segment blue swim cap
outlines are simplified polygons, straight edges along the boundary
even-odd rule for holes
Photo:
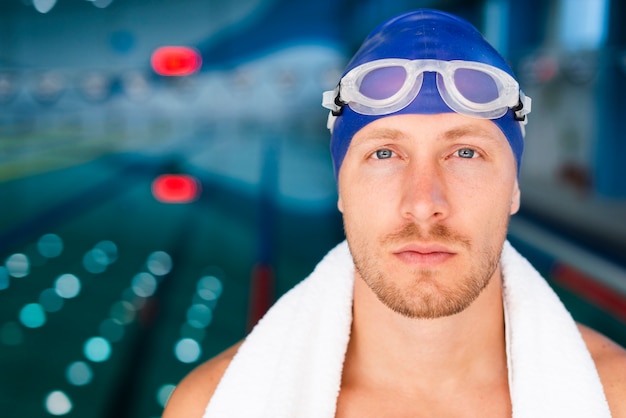
[[[503,70],[514,78],[513,71],[500,54],[491,46],[477,29],[468,22],[451,14],[429,9],[420,9],[397,16],[383,23],[371,32],[348,64],[342,77],[351,70],[365,63],[377,60],[391,58],[399,58],[411,60],[422,59],[430,59],[446,61],[458,60],[480,62]],[[392,113],[380,115],[367,115],[356,112],[347,105],[343,106],[331,129],[331,152],[336,178],[354,134],[366,125],[382,117],[405,114],[434,114],[454,112],[442,99],[436,85],[436,73],[427,72],[418,95],[409,105]],[[510,109],[503,116],[492,120],[506,136],[515,157],[519,175],[523,146],[523,127],[514,110]]]

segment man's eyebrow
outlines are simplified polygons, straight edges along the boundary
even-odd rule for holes
[[[361,142],[367,142],[377,140],[392,140],[394,141],[402,138],[406,136],[402,131],[396,129],[388,128],[377,128],[367,133],[361,137]]]
[[[473,125],[464,125],[446,131],[441,135],[442,139],[449,140],[453,140],[468,136],[484,138],[490,140],[497,140],[493,133],[487,130],[477,126]]]

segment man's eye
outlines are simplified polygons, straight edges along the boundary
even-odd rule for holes
[[[387,159],[392,157],[393,156],[393,152],[391,150],[387,149],[379,149],[381,150],[377,150],[374,154],[374,157],[377,159]]]
[[[458,149],[457,153],[459,157],[464,158],[470,159],[475,157],[476,156],[476,152],[472,149],[468,148]]]

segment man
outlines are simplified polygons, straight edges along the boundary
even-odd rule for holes
[[[520,208],[518,177],[526,118],[531,106],[503,59],[467,21],[433,10],[417,10],[389,20],[373,31],[348,65],[339,86],[323,98],[330,110],[331,147],[347,241],[331,251],[308,278],[282,297],[244,341],[196,369],[180,383],[167,406],[164,417],[595,417],[626,417],[626,352],[608,339],[574,322],[541,276],[505,241],[509,217]]]

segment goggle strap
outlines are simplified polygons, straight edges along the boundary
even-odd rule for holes
[[[337,89],[333,90],[324,91],[322,97],[322,106],[325,108],[332,110],[334,107],[334,103]]]
[[[333,90],[323,92],[322,106],[330,110],[334,116],[338,116],[342,114],[343,107],[346,103],[341,100],[339,93],[339,85]]]
[[[532,103],[532,99],[524,94],[520,88],[519,95],[519,100],[517,105],[512,108],[514,112],[515,116],[515,120],[519,121],[523,125],[527,124],[528,120],[526,115],[528,115],[531,111]]]
[[[343,112],[344,105],[348,104],[347,103],[342,101],[339,93],[335,98],[334,102],[336,106],[336,110],[333,110],[332,112],[334,116],[340,116]]]
[[[323,92],[322,103],[323,107],[330,110],[328,115],[327,122],[327,127],[332,134],[335,122],[338,116],[342,115],[343,107],[347,104],[341,100],[340,95],[340,87],[338,86],[333,90],[325,91]]]
[[[338,116],[334,115],[333,110],[329,111],[327,121],[327,128],[330,132],[332,135],[334,128],[335,122]]]

